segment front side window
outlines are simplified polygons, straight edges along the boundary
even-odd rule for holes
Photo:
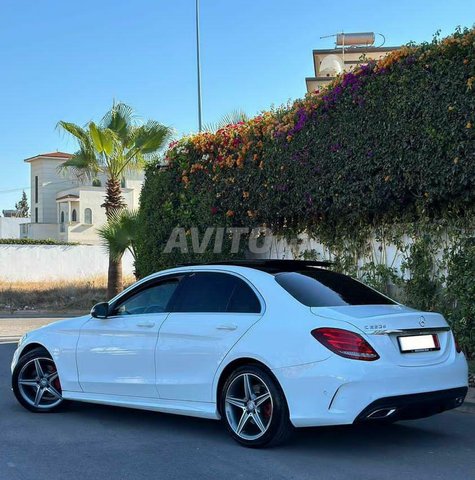
[[[328,307],[358,305],[392,305],[396,303],[378,292],[355,280],[348,276],[327,270],[315,269],[298,272],[283,272],[275,275],[275,281],[281,286],[297,300],[304,305],[312,307]]]
[[[77,222],[77,213],[75,209],[73,209],[72,214],[72,222]]]
[[[152,313],[160,313],[169,311],[168,307],[170,300],[178,285],[179,279],[169,279],[153,285],[140,289],[137,293],[133,293],[124,300],[116,305],[114,309],[114,315],[132,315]]]
[[[178,312],[200,312],[215,313],[219,312],[236,313],[259,313],[261,309],[260,303],[256,295],[250,287],[242,280],[235,276],[224,273],[204,272],[199,273],[193,273],[184,279],[183,285],[177,293],[177,298],[174,302],[173,311]]]

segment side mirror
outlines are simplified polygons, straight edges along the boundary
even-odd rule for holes
[[[109,311],[109,304],[106,302],[102,302],[93,306],[90,312],[91,316],[95,318],[107,318]]]

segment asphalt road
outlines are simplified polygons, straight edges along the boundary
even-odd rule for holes
[[[475,415],[456,412],[449,412],[427,419],[386,426],[368,426],[308,429],[298,431],[288,445],[265,450],[254,450],[240,447],[227,435],[219,422],[134,410],[75,403],[65,412],[54,414],[31,414],[18,405],[10,389],[9,367],[14,345],[0,345],[0,480],[120,480],[217,479],[221,480],[248,479],[271,480],[309,479],[316,480],[343,479],[347,480],[424,479],[475,480]]]

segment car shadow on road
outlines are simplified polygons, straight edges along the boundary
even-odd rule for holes
[[[407,449],[422,443],[435,448],[445,444],[449,438],[453,440],[453,435],[446,434],[433,426],[436,419],[429,420],[394,424],[370,424],[296,429],[291,439],[286,445],[279,447],[288,450],[316,450],[323,452],[347,451],[351,450],[352,454],[362,453],[367,454],[369,449],[375,454],[392,446],[404,444]],[[126,408],[87,404],[78,402],[72,402],[68,409],[68,414],[83,422],[97,422],[114,426],[119,424],[121,428],[133,428],[147,431],[152,435],[165,431],[172,431],[182,435],[202,436],[212,439],[221,440],[228,437],[221,422],[205,419]]]
[[[387,449],[394,445],[404,445],[409,449],[411,445],[418,446],[422,443],[428,443],[434,447],[445,443],[450,435],[430,428],[414,422],[393,424],[376,424],[354,425],[298,429],[293,437],[290,448],[306,449],[317,449],[321,451],[350,451],[354,454],[366,454],[370,451],[374,454]]]

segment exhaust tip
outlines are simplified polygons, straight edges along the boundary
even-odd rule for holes
[[[383,408],[372,411],[366,418],[369,419],[374,420],[387,418],[392,415],[396,412],[396,408]]]

